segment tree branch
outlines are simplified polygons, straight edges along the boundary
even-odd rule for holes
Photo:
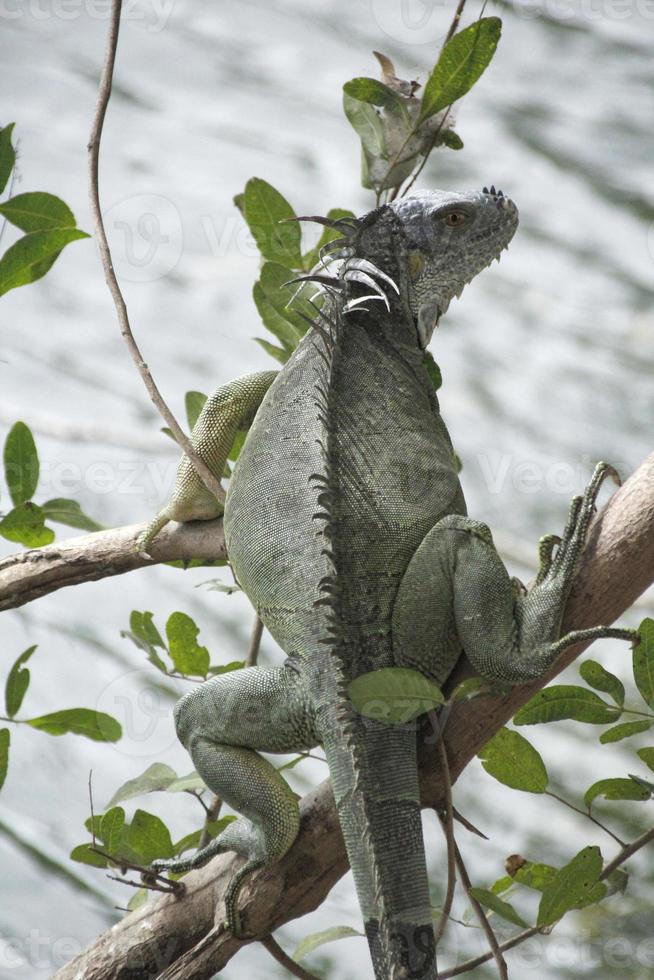
[[[210,521],[181,524],[170,524],[161,531],[151,545],[151,556],[137,550],[136,542],[139,535],[148,525],[138,524],[102,531],[12,555],[0,560],[0,611],[17,607],[61,588],[120,574],[164,562],[197,558],[205,560],[225,560],[227,556],[224,539],[222,519]]]
[[[329,782],[325,782],[301,800],[301,825],[297,842],[279,863],[254,874],[241,893],[241,915],[251,939],[235,939],[219,924],[225,915],[221,896],[241,860],[233,855],[221,855],[204,868],[185,876],[187,894],[181,901],[169,896],[159,897],[129,915],[98,938],[85,951],[56,973],[57,980],[71,980],[82,975],[87,980],[121,980],[139,975],[204,980],[223,968],[244,943],[267,936],[283,924],[318,907],[348,866]],[[613,622],[654,580],[654,453],[614,495],[594,523],[566,611],[564,630]],[[482,696],[452,707],[444,735],[453,782],[491,736],[511,718],[515,711],[581,652],[581,647],[565,653],[555,668],[537,683],[517,687],[506,697]],[[442,808],[445,792],[432,741],[419,740],[423,805]],[[450,687],[471,671],[464,663],[454,674]]]

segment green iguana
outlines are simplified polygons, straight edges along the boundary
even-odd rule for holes
[[[562,614],[601,483],[612,468],[600,462],[585,493],[573,500],[564,535],[541,540],[538,580],[525,594],[507,574],[485,525],[467,516],[453,449],[425,363],[425,347],[452,298],[507,247],[517,228],[519,214],[513,202],[493,187],[480,193],[430,192],[398,200],[358,218],[335,222],[343,237],[329,245],[330,262],[310,275],[325,293],[312,326],[283,370],[246,377],[218,390],[207,402],[193,432],[194,446],[219,476],[237,430],[253,420],[230,482],[223,515],[230,565],[268,630],[289,657],[282,666],[249,668],[213,678],[184,696],[174,709],[177,731],[207,786],[243,816],[193,858],[154,862],[155,871],[194,869],[219,852],[234,850],[246,858],[225,896],[229,926],[238,931],[237,893],[245,874],[282,857],[295,841],[299,826],[298,801],[276,769],[257,752],[292,753],[323,745],[377,979],[437,978],[437,964],[421,825],[415,726],[386,725],[359,715],[348,698],[348,683],[363,673],[389,666],[411,667],[442,685],[463,650],[481,676],[515,684],[540,676],[569,644],[598,637],[633,638],[632,631],[599,627],[560,636]],[[215,518],[222,510],[184,459],[170,505],[154,521],[140,543],[143,548],[166,521]]]

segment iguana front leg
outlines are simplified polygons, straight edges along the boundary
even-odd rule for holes
[[[205,403],[192,432],[192,446],[218,479],[222,478],[223,471],[237,432],[250,426],[263,399],[278,372],[266,371],[244,376],[216,389]],[[150,523],[138,540],[137,546],[140,551],[145,551],[159,531],[171,521],[211,520],[223,514],[223,505],[204,485],[189,458],[185,454],[179,463],[175,485],[169,501]]]
[[[489,529],[482,523],[456,514],[445,517],[427,535],[412,558],[399,589],[393,619],[393,633],[398,663],[419,669],[442,682],[453,665],[457,645],[462,646],[471,664],[484,677],[511,683],[525,683],[544,674],[563,650],[577,643],[609,636],[634,642],[639,637],[635,630],[598,626],[560,636],[561,622],[576,568],[595,509],[595,501],[603,480],[616,472],[605,463],[599,463],[583,496],[573,498],[566,527],[554,555],[554,538],[547,539],[540,549],[541,566],[535,584],[525,595],[518,594],[494,546]]]

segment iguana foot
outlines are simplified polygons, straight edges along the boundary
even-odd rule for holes
[[[599,462],[583,494],[574,497],[571,503],[567,522],[560,540],[556,535],[547,535],[542,538],[539,544],[540,567],[534,588],[558,581],[564,588],[569,588],[574,574],[578,559],[585,545],[590,525],[596,510],[596,499],[604,482],[609,476],[620,486],[621,480],[615,468],[604,462]]]
[[[176,874],[185,873],[202,867],[219,854],[231,851],[241,852],[252,845],[253,829],[251,822],[241,819],[231,824],[216,838],[190,858],[168,859],[158,859],[151,863],[150,870],[156,873],[171,872]],[[264,856],[250,856],[244,865],[234,874],[225,892],[226,922],[233,935],[240,936],[242,932],[238,904],[238,898],[245,879],[254,871],[268,864]]]

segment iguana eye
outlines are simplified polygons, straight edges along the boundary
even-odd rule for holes
[[[450,211],[445,218],[445,223],[451,227],[457,227],[461,225],[465,222],[467,215],[462,211]]]

